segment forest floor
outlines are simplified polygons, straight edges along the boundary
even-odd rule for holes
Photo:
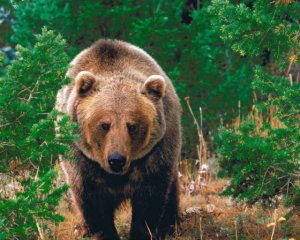
[[[174,235],[167,238],[169,240],[181,240],[185,239],[189,240],[224,239],[248,239],[252,240],[265,239],[270,239],[295,240],[300,239],[300,216],[294,216],[286,220],[284,217],[290,210],[283,207],[281,203],[277,209],[266,209],[259,205],[249,206],[244,203],[234,201],[228,197],[223,197],[218,194],[228,185],[228,180],[213,180],[197,189],[193,194],[181,194],[180,198],[182,217],[181,226]],[[55,239],[60,240],[70,240],[77,239],[74,235],[74,228],[79,218],[69,210],[66,203],[62,203],[59,212],[65,217],[65,221],[59,225],[53,228]],[[117,209],[115,224],[122,239],[127,239],[130,227],[131,211],[130,204],[126,202]]]

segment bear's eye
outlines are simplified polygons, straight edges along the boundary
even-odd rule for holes
[[[101,127],[104,131],[108,131],[110,128],[110,124],[108,123],[103,123],[102,122]]]
[[[132,133],[134,133],[136,131],[137,127],[135,124],[133,124],[127,123],[127,127],[129,132]]]

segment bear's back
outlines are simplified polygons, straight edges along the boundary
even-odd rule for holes
[[[70,77],[75,78],[80,71],[88,71],[92,72],[96,75],[112,75],[133,76],[142,80],[152,75],[157,74],[167,78],[167,76],[153,58],[149,56],[146,52],[139,48],[128,43],[117,40],[110,40],[102,39],[93,44],[91,47],[84,50],[76,56],[70,65],[70,68],[67,74]]]

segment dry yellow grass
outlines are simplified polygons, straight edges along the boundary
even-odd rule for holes
[[[268,224],[274,222],[273,218],[274,210],[270,210],[264,209],[260,206],[254,206],[250,207],[245,204],[236,202],[227,197],[222,197],[217,194],[228,184],[228,180],[214,180],[206,186],[199,189],[195,195],[189,196],[181,194],[180,198],[182,217],[181,227],[174,236],[168,237],[168,240],[179,240],[188,239],[192,240],[201,239],[251,239],[255,240],[260,239],[271,239],[273,227],[267,227]],[[53,228],[55,239],[60,240],[72,240],[76,239],[74,235],[74,227],[79,218],[70,211],[64,202],[58,210],[66,217],[65,221],[58,226]],[[300,216],[295,216],[287,221],[281,222],[277,221],[273,239],[287,239],[292,238],[297,239],[300,235],[300,227],[299,222]],[[130,227],[131,209],[129,202],[121,204],[116,213],[116,225],[122,239],[127,239]],[[277,215],[278,219],[287,213],[288,209],[281,207],[277,209]]]

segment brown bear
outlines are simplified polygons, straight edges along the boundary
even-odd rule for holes
[[[170,80],[154,59],[141,49],[125,42],[114,40],[100,40],[77,55],[70,65],[67,76],[73,79],[71,83],[60,90],[57,96],[56,108],[62,112],[71,115],[73,121],[78,123],[78,132],[80,137],[73,147],[74,160],[62,160],[61,165],[66,177],[67,183],[71,185],[71,193],[74,204],[82,216],[88,235],[96,239],[119,239],[114,223],[114,213],[119,204],[126,199],[130,200],[132,207],[132,215],[130,239],[163,239],[174,227],[178,219],[178,169],[177,165],[181,147],[181,132],[180,121],[181,107],[177,96]]]

